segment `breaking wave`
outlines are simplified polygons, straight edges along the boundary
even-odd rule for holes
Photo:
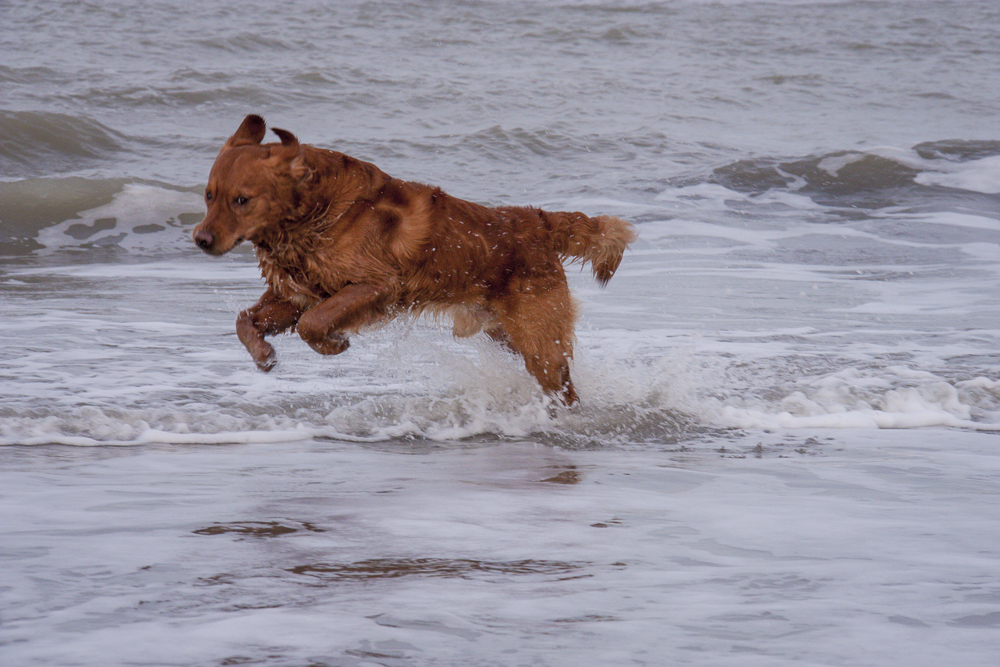
[[[189,227],[202,219],[204,212],[200,194],[191,189],[180,188],[161,183],[119,178],[93,179],[72,176],[61,178],[39,178],[0,183],[0,198],[6,203],[0,211],[0,256],[43,254],[59,250],[88,250],[111,247],[141,252],[173,250],[188,242],[186,233],[177,228]]]
[[[769,158],[741,160],[715,169],[708,180],[742,193],[760,193],[776,189],[791,191],[808,196],[820,205],[877,209],[912,202],[925,194],[939,199],[946,193],[920,191],[945,189],[988,195],[1000,194],[1000,141],[940,141],[920,144],[911,149],[882,148],[863,151],[840,151],[822,155],[788,160]],[[993,198],[983,198],[983,203],[994,202]]]
[[[41,111],[16,111],[0,110],[0,173],[6,178],[20,178],[82,169],[106,159],[122,151],[127,138],[114,130],[88,117]]]

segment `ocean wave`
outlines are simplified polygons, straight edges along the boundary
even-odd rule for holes
[[[88,117],[41,111],[18,111],[0,110],[0,173],[6,178],[33,176],[80,169],[109,158],[122,151],[126,137],[112,129]]]
[[[100,179],[66,177],[0,182],[0,198],[6,203],[0,214],[3,229],[0,233],[0,257],[50,253],[59,250],[115,247],[132,251],[176,249],[188,241],[186,233],[177,229],[189,227],[203,218],[203,205],[200,195],[192,190],[159,183],[120,178]]]
[[[240,31],[233,34],[193,40],[193,44],[209,50],[218,50],[230,53],[241,54],[254,54],[261,51],[272,52],[291,51],[302,45],[293,42],[266,34]]]
[[[527,130],[520,128],[509,129],[496,125],[461,137],[459,145],[462,149],[480,154],[484,154],[504,160],[522,159],[527,156],[553,157],[580,152],[579,140],[553,130]]]
[[[966,380],[950,380],[929,372],[902,366],[890,366],[883,368],[850,368],[808,379],[782,392],[776,392],[776,400],[764,401],[754,399],[720,403],[715,416],[719,423],[742,429],[836,428],[883,428],[900,429],[934,427],[948,427],[973,430],[1000,431],[1000,382],[983,377]]]
[[[101,81],[91,86],[82,86],[63,94],[68,103],[88,108],[97,108],[108,114],[117,114],[123,109],[129,109],[135,114],[141,114],[149,110],[154,114],[164,111],[171,112],[179,108],[197,108],[202,105],[223,106],[238,110],[234,114],[288,103],[293,95],[297,101],[314,100],[315,96],[305,87],[292,93],[279,91],[270,86],[230,73],[205,72],[198,75],[191,74],[192,70],[184,69],[166,75],[153,83],[147,82],[131,83],[127,81]],[[163,127],[171,128],[169,123]]]
[[[873,209],[919,202],[929,194],[927,189],[940,188],[982,194],[1000,193],[1000,141],[958,141],[923,142],[911,149],[880,148],[861,151],[839,151],[796,159],[760,158],[744,159],[716,168],[707,180],[738,192],[754,194],[779,189],[792,191],[808,196],[821,205]]]
[[[49,67],[40,66],[22,67],[11,67],[0,64],[0,83],[29,84],[36,84],[40,82],[44,82],[56,84],[64,84],[68,78],[66,74]]]
[[[917,144],[913,150],[922,158],[927,160],[944,159],[961,162],[978,160],[991,157],[1000,156],[1000,141],[992,140],[980,140],[976,141],[962,140],[945,140]]]

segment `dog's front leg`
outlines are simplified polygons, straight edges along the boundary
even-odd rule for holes
[[[237,335],[251,355],[259,369],[266,372],[271,370],[276,364],[275,348],[265,340],[265,336],[277,334],[296,324],[303,311],[292,303],[278,298],[269,288],[256,305],[240,313],[236,322]]]
[[[297,330],[301,338],[312,348],[321,354],[328,355],[338,354],[349,348],[349,341],[343,332],[355,329],[380,319],[383,298],[375,287],[367,284],[350,284],[332,296],[305,312],[298,321]]]

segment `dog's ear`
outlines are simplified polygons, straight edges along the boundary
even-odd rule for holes
[[[309,180],[313,174],[312,169],[307,166],[301,152],[299,142],[293,133],[277,128],[271,129],[280,138],[281,148],[272,150],[271,155],[279,159],[288,161],[289,172],[295,181],[302,182]]]
[[[285,130],[277,128],[272,128],[272,130],[280,139],[282,146],[296,150],[298,149],[299,143],[295,135]]]
[[[232,147],[249,144],[258,144],[262,141],[266,131],[266,124],[263,118],[252,113],[245,118],[237,130],[229,139],[226,143],[226,147]]]

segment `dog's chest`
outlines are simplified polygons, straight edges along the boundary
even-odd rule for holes
[[[281,298],[304,308],[316,304],[327,296],[319,283],[319,267],[314,257],[293,247],[288,247],[278,251],[257,246],[257,256],[262,275],[272,290]]]

